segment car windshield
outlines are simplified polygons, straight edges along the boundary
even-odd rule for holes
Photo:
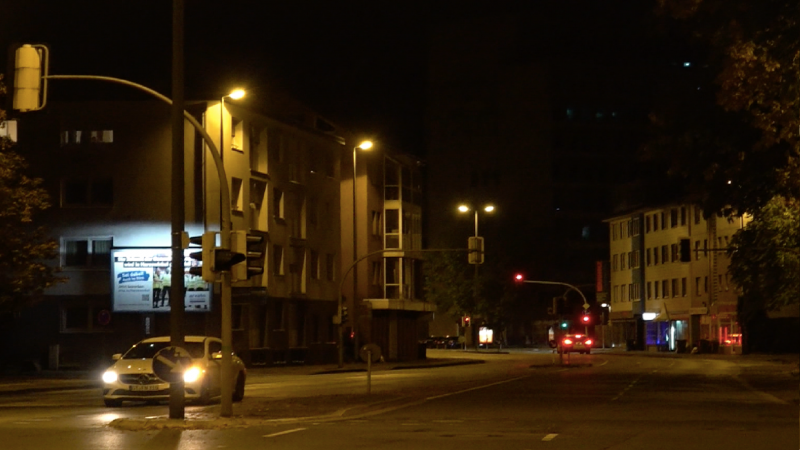
[[[170,342],[147,342],[135,345],[125,353],[122,359],[152,359],[158,351],[170,346]],[[192,358],[202,358],[204,354],[204,347],[203,342],[185,342],[183,346],[190,354]]]

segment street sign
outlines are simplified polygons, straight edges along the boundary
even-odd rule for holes
[[[360,350],[360,356],[363,361],[379,362],[381,356],[381,351],[379,346],[373,343],[371,343],[363,346]]]
[[[153,359],[153,371],[158,377],[166,382],[173,383],[177,383],[182,381],[185,370],[191,366],[192,362],[191,356],[187,350],[180,347],[167,347],[157,352]]]

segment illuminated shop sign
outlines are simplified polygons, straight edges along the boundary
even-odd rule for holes
[[[171,248],[118,248],[111,250],[112,266],[112,305],[114,312],[161,312],[168,313],[170,309],[170,293],[172,281],[175,277],[171,272]],[[198,276],[187,273],[189,268],[201,264],[188,256],[198,249],[184,249],[184,256],[184,302],[186,312],[209,312],[211,308],[212,291],[211,285]]]

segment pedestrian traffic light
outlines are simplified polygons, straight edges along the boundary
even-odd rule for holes
[[[209,231],[200,236],[190,237],[190,243],[196,245],[200,245],[202,248],[200,252],[194,252],[189,255],[191,258],[199,262],[199,266],[189,268],[189,273],[202,277],[204,281],[211,283],[215,282],[216,278],[214,267],[216,244],[216,232]]]
[[[241,230],[231,232],[231,251],[236,254],[240,254],[244,256],[243,262],[235,264],[232,268],[232,281],[241,281],[246,280],[254,276],[263,274],[264,270],[264,257],[266,253],[266,241],[265,236],[261,234],[251,233]]]

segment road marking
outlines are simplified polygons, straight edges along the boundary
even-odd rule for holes
[[[305,430],[307,428],[296,428],[298,429],[293,429],[275,433],[267,435],[262,436],[264,437],[274,437],[291,433]]]
[[[544,441],[550,441],[554,439],[558,434],[548,434],[541,440]]]
[[[529,378],[531,376],[527,375],[526,376],[522,376],[489,384],[466,389],[459,391],[454,392],[426,398],[425,400],[432,400],[446,397],[485,388],[510,382],[525,378]]]

